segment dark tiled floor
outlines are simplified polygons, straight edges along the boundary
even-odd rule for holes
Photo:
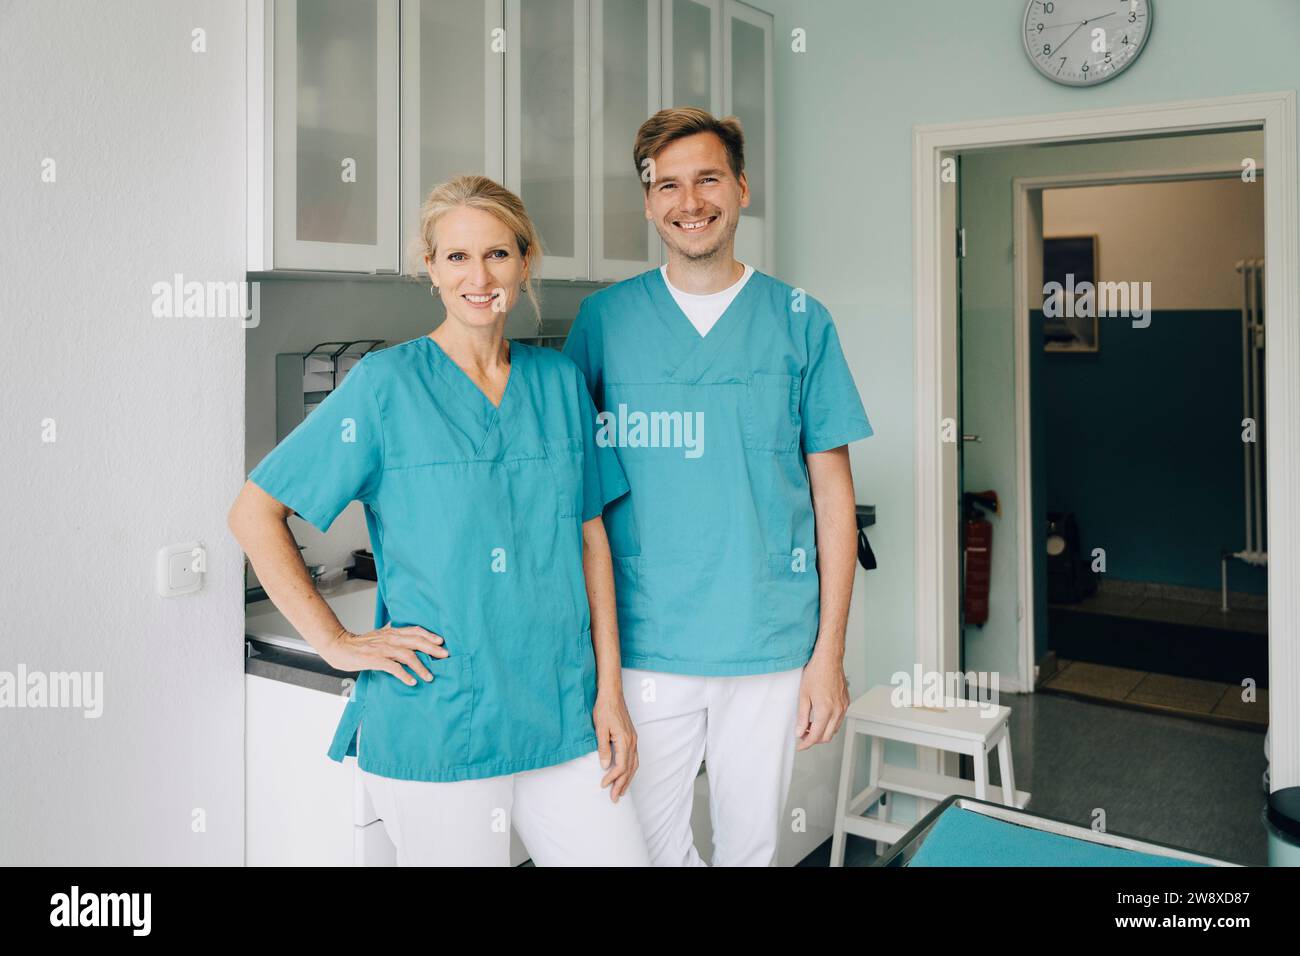
[[[1250,865],[1267,865],[1266,840],[1260,816],[1266,798],[1261,779],[1266,766],[1262,731],[1238,729],[1183,718],[1147,713],[1042,693],[1030,695],[1002,694],[1001,703],[1012,708],[1012,745],[1017,787],[1032,792],[1029,810],[1089,827],[1095,807],[1105,809],[1107,829]],[[864,866],[875,860],[874,842],[849,835],[845,865]],[[828,864],[829,840],[801,864],[815,866]],[[989,779],[1000,781],[994,760]]]

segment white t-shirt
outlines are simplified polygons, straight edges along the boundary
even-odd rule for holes
[[[743,287],[753,273],[753,267],[745,263],[742,276],[731,286],[716,293],[704,294],[693,294],[678,289],[669,281],[666,264],[660,267],[665,284],[678,305],[702,336],[706,336],[710,330]]]

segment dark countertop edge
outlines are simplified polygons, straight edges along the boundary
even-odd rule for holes
[[[331,694],[349,697],[358,674],[336,670],[331,667],[315,654],[296,651],[276,645],[265,643],[253,637],[246,636],[246,646],[245,673]]]

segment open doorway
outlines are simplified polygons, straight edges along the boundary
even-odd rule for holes
[[[1030,427],[1031,552],[1017,557],[1035,565],[1032,614],[1026,630],[1038,669],[1037,688],[1107,703],[1263,730],[1267,724],[1267,589],[1265,431],[1262,412],[1263,316],[1259,308],[1264,244],[1263,171],[1254,160],[1220,175],[1087,185],[1016,184],[1041,228],[1022,246],[1040,267],[1018,269],[1028,283],[1028,396]],[[1263,152],[1260,133],[1234,133],[1229,149],[1251,159]],[[1226,134],[1205,134],[1182,140],[1188,153],[1203,152]]]
[[[1050,695],[1033,695],[1036,679],[1065,678],[1081,641],[1093,651],[1110,640],[1095,665],[1135,672],[1127,704],[1170,704],[1170,690],[1197,688],[1203,700],[1194,703],[1206,714],[1239,698],[1239,681],[1249,679],[1256,696],[1247,712],[1254,716],[1272,713],[1273,744],[1281,762],[1273,767],[1273,789],[1293,773],[1291,749],[1283,751],[1277,734],[1291,735],[1279,722],[1294,711],[1298,681],[1296,654],[1281,645],[1276,628],[1299,611],[1290,593],[1268,601],[1267,582],[1293,559],[1300,536],[1278,479],[1298,452],[1278,374],[1300,369],[1300,350],[1287,331],[1295,323],[1298,303],[1271,270],[1255,278],[1235,273],[1236,260],[1274,259],[1291,275],[1296,267],[1287,257],[1295,225],[1294,190],[1263,175],[1264,167],[1294,169],[1294,96],[1259,97],[1260,103],[1198,104],[1200,115],[1224,121],[1194,124],[1187,106],[924,128],[917,131],[917,422],[933,414],[944,437],[933,447],[918,450],[918,658],[923,669],[1001,674],[1003,692],[1023,693],[1027,702]],[[1072,499],[1068,479],[1079,478],[1088,449],[1099,447],[1097,428],[1112,394],[1104,401],[1070,401],[1105,358],[1142,362],[1114,333],[1114,324],[1127,318],[1102,318],[1095,332],[1090,321],[1047,322],[1043,307],[1044,248],[1050,271],[1065,262],[1081,282],[1090,269],[1094,281],[1121,278],[1110,266],[1133,264],[1135,253],[1114,237],[1102,244],[1106,231],[1136,232],[1126,213],[1164,221],[1167,228],[1187,231],[1177,220],[1202,189],[1201,201],[1250,172],[1258,193],[1256,213],[1232,213],[1258,219],[1245,227],[1256,243],[1242,246],[1227,266],[1235,302],[1201,296],[1205,307],[1167,299],[1189,323],[1162,323],[1162,332],[1212,329],[1213,359],[1190,378],[1200,391],[1183,391],[1150,358],[1131,380],[1140,387],[1143,414],[1122,419],[1101,437],[1150,428],[1175,392],[1185,397],[1172,405],[1180,416],[1211,400],[1235,424],[1230,478],[1221,451],[1208,456],[1214,476],[1202,476],[1202,492],[1217,499],[1235,482],[1230,505],[1240,527],[1252,474],[1242,469],[1242,288],[1257,288],[1258,321],[1268,323],[1273,351],[1261,356],[1257,380],[1272,440],[1268,455],[1259,457],[1260,513],[1253,541],[1238,526],[1231,535],[1206,518],[1205,509],[1179,504],[1183,493],[1195,499],[1195,483],[1184,481],[1177,494],[1159,492],[1172,477],[1162,472],[1146,485],[1126,488],[1125,507],[1137,501],[1148,512],[1138,516],[1166,518],[1176,511],[1172,524],[1149,523],[1146,548],[1118,545],[1126,561],[1082,530],[1074,543],[1089,560],[1100,547],[1106,573],[1123,568],[1130,589],[1081,610],[1087,599],[1049,602],[1045,489],[1054,466],[1053,494],[1065,499],[1057,514],[1131,534],[1137,519],[1104,511],[1087,494]],[[1087,722],[1106,726],[1109,739],[1133,737],[1149,748],[1135,756],[1137,767],[1161,765],[1162,783],[1177,785],[1169,763],[1202,775],[1205,767],[1230,768],[1244,821],[1260,800],[1263,728],[1225,761],[1213,746],[1194,753],[1204,742],[1188,741],[1168,724],[1146,727],[1133,711],[1110,707],[1071,715],[1070,734],[1025,706],[1012,738],[1033,749],[1029,788],[1040,811],[1082,819],[1099,806],[1119,814],[1118,828],[1195,847],[1205,821],[1183,820],[1186,832],[1159,830],[1170,811],[1137,793],[1126,803],[1118,794],[1136,770],[1113,753],[1073,753],[1064,745]],[[998,512],[975,511],[993,526],[987,607],[971,604],[961,491],[998,492]],[[1229,616],[1217,622],[1237,624],[1249,621],[1244,631],[1197,632],[1207,647],[1189,654],[1187,643],[1175,644],[1179,625],[1205,624],[1207,611],[1221,612],[1220,554],[1261,552],[1268,541],[1268,568],[1229,558]],[[1135,642],[1115,633],[1120,622],[1157,635],[1147,660],[1133,658]],[[1185,255],[1171,257],[1174,279],[1189,288],[1209,270]],[[935,183],[921,183],[920,170],[955,160],[961,188],[946,190],[941,177]],[[1187,536],[1216,536],[1209,559],[1189,577],[1195,556],[1182,553]],[[1138,451],[1186,450],[1188,439],[1163,433]],[[1176,335],[1158,348],[1187,355],[1192,339]],[[1220,317],[1232,309],[1235,337],[1228,352]],[[1131,473],[1141,455],[1101,464]],[[1135,549],[1161,555],[1145,570],[1133,559]],[[1183,619],[1158,620],[1156,612],[1182,603]],[[1208,706],[1203,695],[1212,691],[1194,682],[1223,676]],[[1147,189],[1145,212],[1135,213],[1136,195],[1122,190]],[[1231,355],[1237,374],[1212,375]],[[1055,613],[1062,647],[1053,648],[1050,617]],[[984,614],[984,628],[964,619],[970,609]],[[1071,636],[1067,624],[1102,624]],[[1052,442],[1041,433],[1054,428],[1059,455],[1051,456]],[[1157,297],[1153,322],[1131,332],[1150,332],[1162,305]],[[1254,642],[1254,659],[1232,660]],[[1082,222],[1084,211],[1113,213]],[[1130,339],[1126,345],[1152,345],[1155,339]],[[1079,777],[1079,766],[1091,766],[1091,780]],[[1183,195],[1157,194],[1154,189],[1183,190]],[[1047,372],[1054,389],[1040,387]],[[1164,202],[1168,216],[1151,212]]]

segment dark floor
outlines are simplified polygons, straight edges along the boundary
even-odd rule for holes
[[[1001,694],[999,702],[1012,708],[1011,729],[1016,786],[1032,794],[1027,810],[1090,827],[1095,807],[1106,810],[1106,830],[1172,845],[1239,863],[1262,866],[1267,864],[1267,843],[1260,815],[1266,799],[1262,776],[1266,766],[1262,731],[1231,728],[1185,718],[1146,713],[1049,694]],[[875,842],[849,835],[845,862],[847,866],[868,866],[875,860]],[[829,839],[800,865],[825,867],[830,859]],[[990,781],[1000,781],[995,759],[990,761]]]

